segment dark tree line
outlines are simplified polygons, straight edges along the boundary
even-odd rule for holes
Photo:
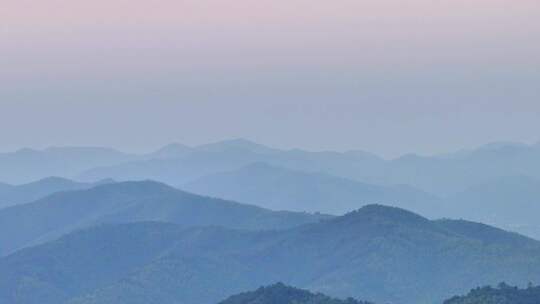
[[[284,285],[283,283],[278,283],[270,286],[263,287],[251,292],[246,292],[233,296],[222,302],[219,304],[372,304],[372,303],[356,300],[352,298],[348,298],[344,300],[332,298],[319,293],[312,293],[308,291]]]
[[[506,283],[500,283],[496,288],[488,286],[474,289],[464,296],[456,296],[444,302],[444,304],[540,304],[540,286],[535,287],[531,284],[526,288],[522,289],[517,287],[507,285]]]

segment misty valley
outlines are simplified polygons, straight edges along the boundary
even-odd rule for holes
[[[0,304],[540,304],[540,0],[14,0],[0,0]]]
[[[540,304],[540,224],[540,145],[497,143],[449,154],[429,156],[408,155],[394,159],[385,159],[363,151],[337,152],[316,152],[278,149],[239,139],[196,146],[172,144],[151,153],[133,154],[106,148],[58,147],[41,150],[25,149],[0,154],[0,303],[35,304],[374,304]]]

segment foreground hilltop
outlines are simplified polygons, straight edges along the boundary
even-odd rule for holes
[[[352,298],[348,298],[344,300],[329,297],[320,293],[313,293],[309,291],[288,286],[282,283],[279,283],[265,287],[261,287],[254,291],[241,293],[230,297],[217,304],[373,304],[368,302],[358,301]],[[497,288],[488,286],[474,289],[464,296],[456,296],[444,301],[444,304],[536,304],[540,303],[540,287],[534,287],[531,285],[525,289],[510,286],[504,283],[500,283]]]
[[[500,283],[497,288],[495,288],[488,286],[471,290],[467,295],[454,297],[444,302],[444,304],[536,304],[540,303],[540,286],[536,287],[529,285],[529,287],[525,289],[510,286],[505,283]]]
[[[352,298],[348,298],[344,300],[329,297],[320,293],[313,293],[309,291],[288,286],[282,283],[278,283],[265,287],[261,287],[255,291],[242,293],[232,296],[218,304],[302,304],[373,304],[368,302],[358,301]]]
[[[0,260],[0,303],[39,304],[145,304],[149,303],[174,304],[180,299],[185,304],[213,304],[233,294],[271,284],[278,281],[341,298],[353,297],[379,303],[398,303],[402,304],[437,303],[473,288],[503,281],[520,285],[536,281],[540,272],[540,242],[485,225],[463,221],[432,221],[406,210],[378,205],[369,205],[347,215],[280,231],[245,231],[214,227],[186,229],[178,225],[161,223],[138,223],[102,226],[72,233],[56,241],[23,250]]]

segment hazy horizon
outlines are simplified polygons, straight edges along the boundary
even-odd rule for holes
[[[0,303],[35,304],[258,304],[470,304],[540,304],[540,29],[540,0],[97,0],[10,0],[0,3]]]
[[[482,143],[478,145],[458,148],[452,150],[429,153],[424,153],[417,151],[412,151],[406,152],[392,156],[388,156],[383,154],[379,154],[366,149],[347,149],[343,150],[335,149],[309,149],[298,146],[277,146],[255,141],[248,138],[233,137],[229,138],[219,139],[215,141],[201,142],[190,144],[179,142],[171,142],[162,144],[155,147],[143,150],[132,150],[120,148],[112,146],[96,145],[75,145],[69,144],[53,145],[49,145],[37,147],[28,146],[20,147],[10,150],[0,150],[0,153],[13,153],[25,149],[29,149],[41,151],[54,148],[96,148],[111,149],[124,153],[145,155],[144,154],[156,152],[161,149],[171,145],[183,145],[190,148],[194,148],[210,144],[234,141],[245,141],[263,146],[280,150],[299,150],[311,152],[336,152],[341,153],[345,152],[360,151],[369,153],[385,159],[393,159],[412,154],[426,157],[443,155],[478,149],[490,145],[496,145],[500,144],[505,145],[524,145],[529,146],[540,145],[540,141],[530,142],[508,141],[494,141]]]
[[[170,142],[197,144],[235,137],[240,137],[282,148],[298,147],[310,150],[366,150],[388,158],[407,153],[435,154],[496,141],[537,142],[540,128],[540,40],[532,38],[540,36],[540,1],[480,0],[409,1],[381,0],[327,2],[298,0],[220,2],[215,0],[161,1],[154,2],[114,0],[110,1],[74,2],[60,0],[32,1],[9,1],[1,10],[0,63],[0,152],[23,147],[43,147],[53,145],[81,145],[108,146],[131,151],[147,151]]]
[[[211,102],[205,104],[189,103],[163,103],[159,104],[120,102],[110,104],[102,103],[52,102],[12,103],[1,101],[2,107],[0,114],[0,152],[8,152],[23,148],[43,149],[52,146],[85,146],[108,147],[123,151],[139,153],[149,152],[171,143],[180,143],[192,146],[236,138],[243,138],[268,146],[284,149],[297,148],[310,151],[337,151],[360,150],[376,154],[385,158],[395,158],[405,154],[434,155],[474,148],[493,142],[514,142],[533,144],[540,140],[537,132],[540,128],[540,103],[526,105],[506,104],[477,106],[475,110],[462,104],[404,104],[390,102],[382,105],[370,104],[369,112],[360,104],[334,104],[323,102],[309,106],[303,106],[296,103],[262,103],[239,107],[217,107]],[[398,111],[383,106],[401,107]]]

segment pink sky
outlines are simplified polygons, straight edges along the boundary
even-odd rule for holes
[[[312,1],[306,0],[245,0],[223,1],[213,0],[157,1],[123,0],[66,1],[54,0],[7,0],[2,2],[0,9],[1,30],[0,47],[8,54],[10,62],[19,69],[27,63],[54,62],[58,69],[68,69],[76,58],[85,58],[85,68],[92,69],[92,65],[106,63],[119,69],[158,68],[172,64],[191,65],[263,64],[280,65],[305,65],[360,66],[385,64],[407,66],[439,64],[461,62],[537,65],[540,48],[540,0],[367,0]]]
[[[540,125],[540,0],[154,0],[2,0],[0,4],[0,125],[0,148],[38,145],[89,144],[144,149],[176,140],[197,143],[232,137],[245,137],[276,145],[322,148],[362,148],[392,155],[411,150],[444,151],[498,139],[536,141]],[[193,126],[207,117],[214,123],[193,132]],[[117,117],[129,109],[130,117],[123,118],[124,128],[117,128]],[[20,120],[21,113],[30,113],[29,121]],[[94,117],[101,117],[102,122],[96,126]],[[148,136],[141,142],[137,132]],[[145,120],[149,112],[155,118]]]

